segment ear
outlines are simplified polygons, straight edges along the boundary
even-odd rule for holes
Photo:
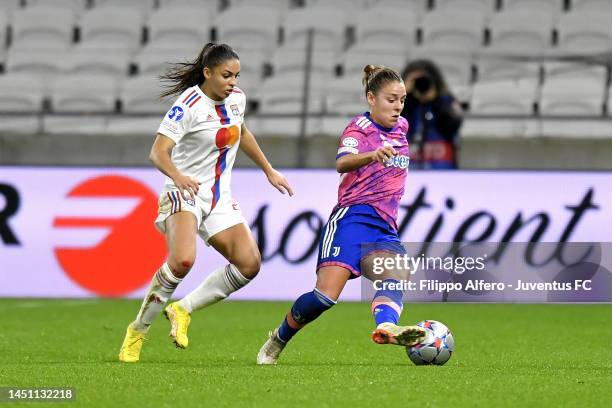
[[[367,101],[369,105],[374,105],[375,103],[375,95],[370,91],[368,91],[367,94]]]
[[[204,67],[203,72],[203,76],[204,74],[205,79],[210,79],[212,75],[212,74],[211,70],[207,67]]]

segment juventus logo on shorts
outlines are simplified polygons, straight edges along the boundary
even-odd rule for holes
[[[339,255],[340,251],[341,248],[338,246],[334,246],[333,249],[334,250],[332,254],[333,257],[337,257]]]

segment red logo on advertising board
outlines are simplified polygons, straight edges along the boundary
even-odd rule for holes
[[[88,179],[69,192],[68,197],[81,198],[135,198],[139,200],[138,205],[127,215],[121,218],[95,218],[57,217],[54,221],[54,227],[84,228],[107,227],[111,232],[94,248],[55,248],[55,255],[66,274],[79,285],[99,295],[108,296],[120,296],[139,288],[149,281],[157,268],[163,263],[166,257],[165,238],[155,229],[153,222],[157,213],[157,199],[151,190],[141,182],[125,176],[107,175]]]

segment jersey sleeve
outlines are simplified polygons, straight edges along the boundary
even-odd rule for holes
[[[177,144],[183,136],[190,131],[192,119],[193,115],[189,107],[181,102],[182,94],[169,110],[158,128],[157,133],[163,134],[171,139]]]
[[[365,145],[365,134],[361,131],[356,129],[349,126],[345,130],[340,138],[339,143],[339,147],[337,153],[336,159],[348,154],[357,154],[369,151]]]

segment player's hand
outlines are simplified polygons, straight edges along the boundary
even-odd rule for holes
[[[200,183],[196,180],[188,176],[180,174],[173,179],[174,183],[185,200],[190,199],[195,200],[195,197],[199,189]]]
[[[390,159],[394,156],[397,155],[397,151],[392,147],[390,146],[384,146],[377,149],[373,152],[372,153],[372,160],[378,162],[383,165]]]
[[[290,197],[294,194],[292,189],[284,175],[273,168],[267,175],[268,181],[277,189],[283,194],[288,193]]]

